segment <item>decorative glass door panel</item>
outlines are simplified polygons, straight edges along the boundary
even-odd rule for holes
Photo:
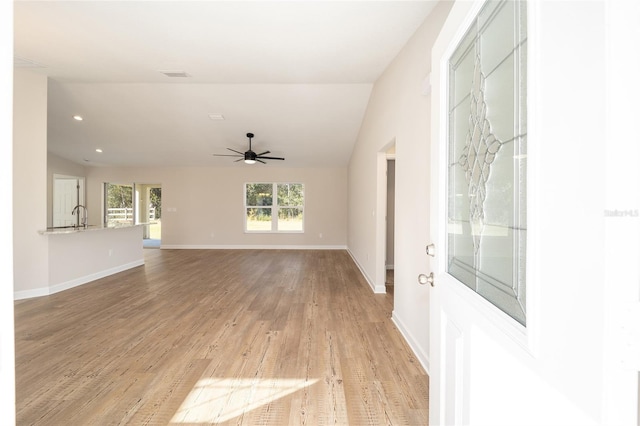
[[[447,272],[526,327],[526,56],[526,3],[522,1],[488,1],[479,12],[471,27],[449,59],[448,107],[447,258]]]

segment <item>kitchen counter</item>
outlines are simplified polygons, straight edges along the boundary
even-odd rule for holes
[[[112,229],[119,229],[135,227],[146,225],[144,222],[140,224],[121,224],[99,225],[89,225],[85,227],[68,226],[54,227],[47,228],[43,230],[38,230],[38,233],[42,235],[49,235],[66,234],[82,232],[95,231],[107,230]]]
[[[144,265],[142,224],[125,224],[112,226],[98,226],[59,228],[48,228],[37,232],[47,240],[48,252],[48,281],[38,288],[24,292],[20,292],[15,295],[16,299],[35,297],[56,293],[124,271],[128,269]]]

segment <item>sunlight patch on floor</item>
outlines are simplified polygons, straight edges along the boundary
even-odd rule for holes
[[[259,379],[255,378],[233,379],[208,378],[199,380],[180,407],[172,419],[170,423],[217,423],[224,422],[304,388],[313,385],[319,379]]]

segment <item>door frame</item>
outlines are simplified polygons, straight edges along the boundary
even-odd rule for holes
[[[396,143],[395,138],[379,150],[376,157],[376,206],[374,211],[376,235],[375,259],[374,286],[374,293],[386,293],[386,243],[387,225],[386,221],[387,209],[387,160],[390,155],[387,151],[394,147]]]
[[[143,240],[150,239],[150,228],[151,224],[148,220],[149,210],[149,206],[142,205],[142,201],[151,201],[151,197],[150,193],[152,189],[158,188],[162,189],[162,183],[134,183],[133,194],[134,192],[134,223],[139,224],[146,223],[143,227]]]

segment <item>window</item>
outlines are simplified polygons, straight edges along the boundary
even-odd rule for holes
[[[304,185],[300,183],[245,183],[245,232],[304,232]]]
[[[526,250],[527,228],[526,214],[527,102],[527,47],[526,2],[488,1],[485,5],[451,57],[449,63],[449,79],[448,220],[447,272],[526,327]]]
[[[124,185],[112,183],[105,183],[104,188],[105,204],[104,202],[105,210],[104,215],[105,219],[104,223],[108,225],[123,224],[134,224],[133,197],[133,185]]]

